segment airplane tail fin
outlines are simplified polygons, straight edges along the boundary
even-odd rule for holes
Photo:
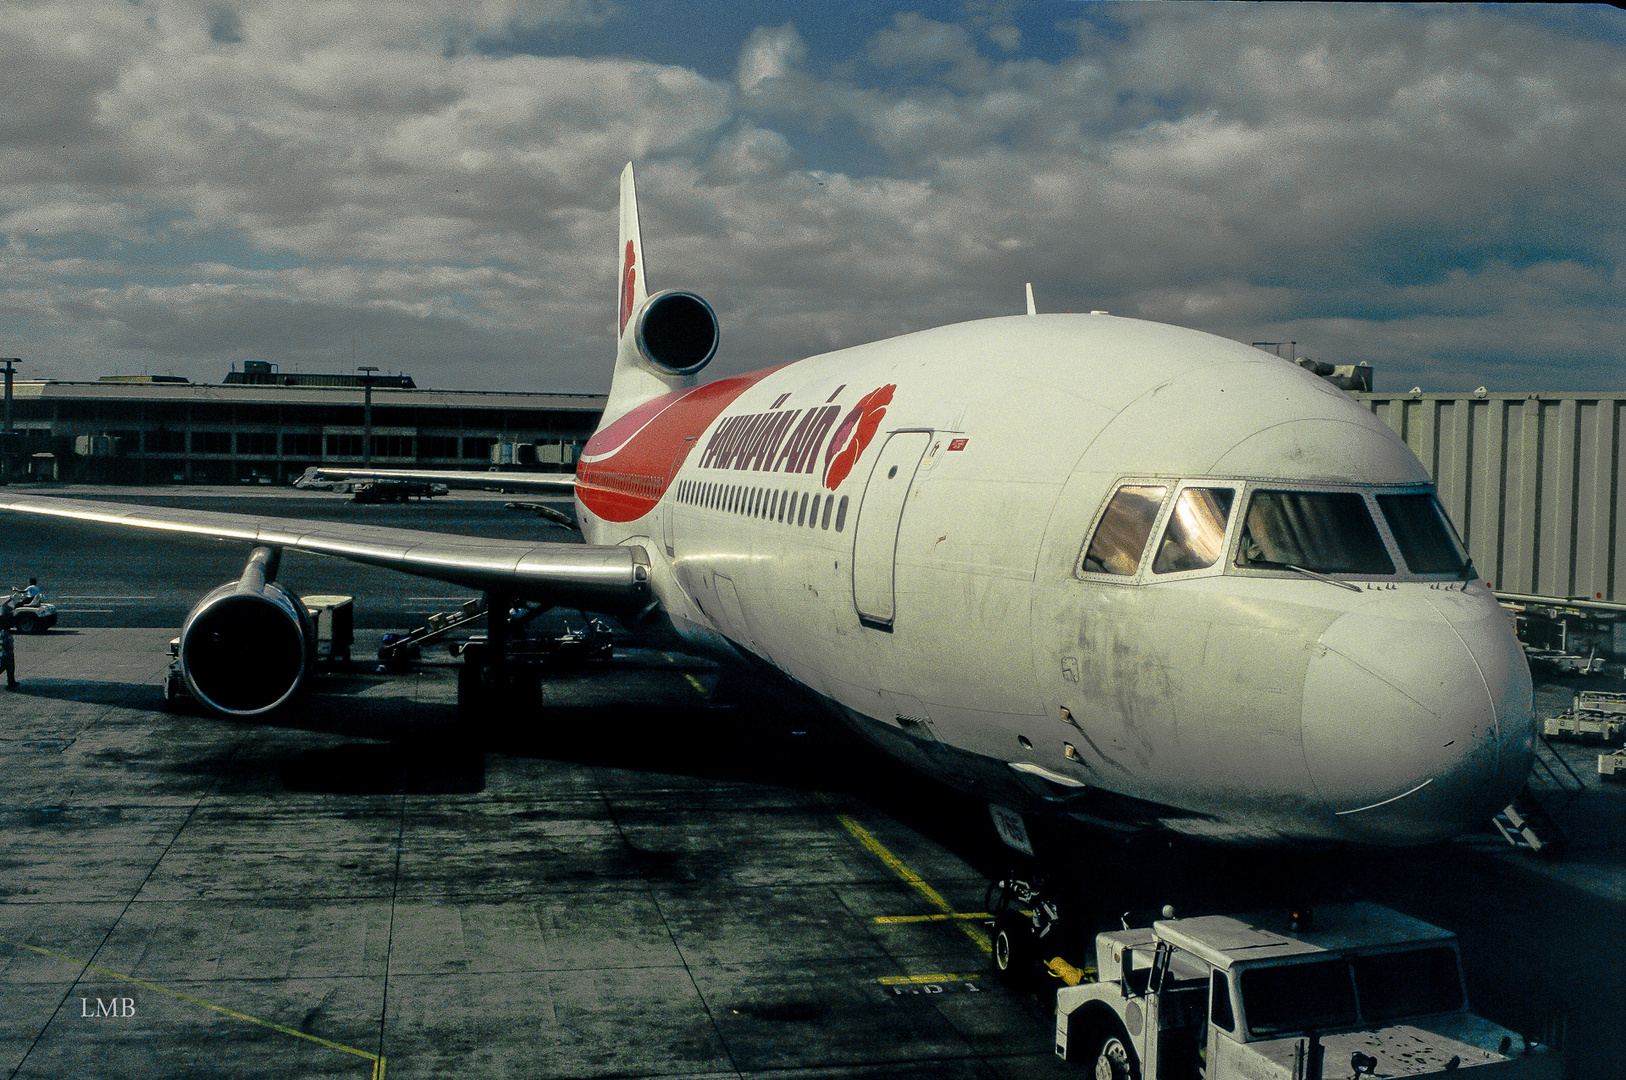
[[[644,265],[633,167],[630,161],[625,167],[620,178],[619,225],[618,257],[620,261],[620,272],[618,276],[618,342],[624,341],[628,323],[634,313],[647,299],[647,284],[644,277]]]
[[[677,389],[694,386],[697,374],[715,355],[718,338],[717,318],[709,304],[692,292],[669,290],[649,295],[642,245],[633,168],[629,161],[620,177],[620,194],[617,291],[617,355],[609,396],[600,429],[639,405]]]

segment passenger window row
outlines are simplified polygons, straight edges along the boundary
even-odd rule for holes
[[[843,532],[849,504],[848,497],[805,492],[702,481],[680,481],[676,493],[677,501],[689,505],[802,527],[830,530],[833,524],[835,531]]]

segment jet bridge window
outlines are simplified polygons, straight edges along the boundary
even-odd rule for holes
[[[1160,507],[1168,489],[1164,486],[1138,485],[1124,485],[1116,491],[1103,514],[1084,558],[1082,570],[1128,577],[1135,574]]]
[[[1234,493],[1230,488],[1193,488],[1181,492],[1171,513],[1153,564],[1154,573],[1159,574],[1204,569],[1214,565],[1222,554]]]
[[[1265,569],[1296,568],[1317,572],[1389,575],[1395,572],[1394,564],[1375,526],[1363,496],[1353,492],[1259,491],[1252,495],[1244,521],[1236,563],[1242,567]]]
[[[1467,568],[1468,557],[1437,498],[1426,493],[1380,494],[1376,499],[1408,567],[1416,574],[1444,573],[1461,574]]]

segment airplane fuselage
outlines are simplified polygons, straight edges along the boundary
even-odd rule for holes
[[[578,513],[588,543],[642,545],[651,555],[651,586],[676,630],[697,645],[745,653],[826,698],[868,736],[913,764],[996,801],[1113,799],[1176,830],[1225,840],[1423,843],[1458,833],[1508,803],[1528,772],[1534,730],[1529,675],[1507,617],[1483,582],[1419,555],[1415,511],[1433,492],[1427,472],[1401,440],[1345,394],[1297,367],[1232,341],[1165,325],[1100,315],[1041,315],[993,319],[943,327],[670,393],[607,424],[586,448],[578,472]],[[1337,574],[1260,560],[1251,530],[1311,537],[1333,527],[1358,534],[1321,539],[1349,549]]]

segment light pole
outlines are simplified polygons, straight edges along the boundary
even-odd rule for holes
[[[12,415],[14,366],[22,361],[19,357],[0,358],[4,365],[4,395],[3,426],[0,430],[0,483],[10,479],[15,451]]]
[[[380,369],[375,366],[358,366],[357,370],[363,373],[364,387],[364,422],[363,469],[370,469],[372,454],[372,374]]]

